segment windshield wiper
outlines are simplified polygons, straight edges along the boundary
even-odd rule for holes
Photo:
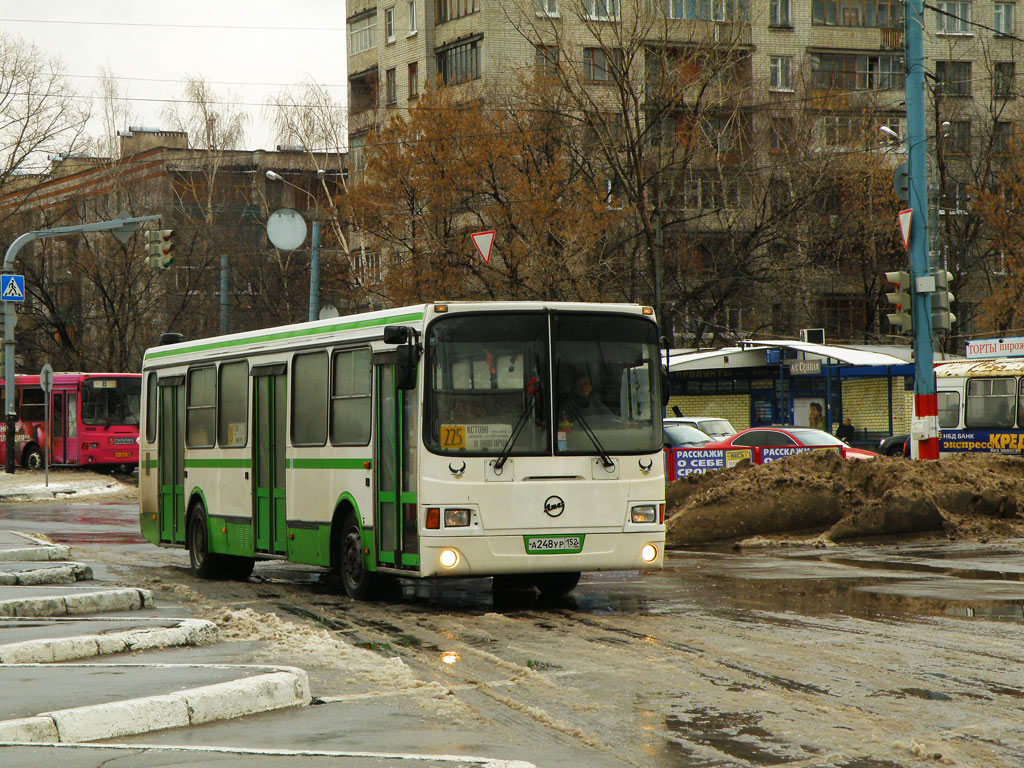
[[[610,457],[597,437],[568,393],[563,393],[561,401],[572,413],[582,427],[589,438],[597,450],[602,461],[603,466],[607,469],[614,466],[614,462]]]
[[[524,426],[541,389],[542,388],[538,387],[532,392],[514,426],[511,434],[494,464],[494,470],[499,473],[509,457],[512,448]]]

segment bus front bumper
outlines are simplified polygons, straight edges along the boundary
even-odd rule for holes
[[[420,575],[426,577],[465,576],[577,571],[656,569],[662,567],[664,551],[664,528],[637,532],[593,533],[531,537],[520,535],[426,536],[420,538]],[[569,546],[574,535],[582,538],[579,551],[527,551],[528,545],[536,548],[551,544]],[[540,539],[532,543],[527,539]]]

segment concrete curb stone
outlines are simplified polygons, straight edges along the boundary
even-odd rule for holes
[[[36,586],[48,584],[73,583],[77,581],[93,580],[93,571],[89,566],[78,563],[67,563],[60,565],[50,566],[18,572],[0,572],[0,586]]]
[[[42,713],[36,716],[0,722],[0,742],[29,743],[86,742],[119,737],[237,717],[280,708],[309,705],[311,699],[306,671],[291,667],[280,667],[274,672],[174,693]]]
[[[219,639],[219,630],[213,622],[196,619],[183,619],[178,626],[147,629],[136,629],[99,635],[85,635],[73,637],[23,641],[0,646],[0,664],[18,664],[59,662],[95,656],[175,646],[196,646],[216,643]]]
[[[67,595],[4,600],[0,601],[0,616],[32,616],[36,617],[86,614],[116,611],[137,610],[153,606],[153,599],[151,590],[135,588],[120,588],[93,592]]]
[[[63,545],[42,544],[37,546],[21,548],[0,549],[0,561],[61,561],[68,560],[70,556],[70,548]]]

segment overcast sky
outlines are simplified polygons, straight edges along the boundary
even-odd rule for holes
[[[345,2],[325,0],[246,0],[173,0],[161,3],[87,0],[0,0],[0,23],[6,32],[35,42],[43,51],[62,57],[76,90],[86,95],[97,92],[97,75],[106,66],[121,80],[135,116],[132,124],[167,128],[161,114],[171,100],[181,96],[185,76],[200,76],[210,81],[216,93],[242,103],[250,118],[245,149],[275,147],[262,105],[269,96],[282,90],[281,86],[311,79],[330,88],[335,99],[342,104],[346,99]]]

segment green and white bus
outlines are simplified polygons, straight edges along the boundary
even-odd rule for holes
[[[665,530],[661,415],[663,384],[653,310],[636,305],[541,302],[451,302],[405,307],[154,347],[144,354],[140,466],[140,520],[143,536],[155,545],[188,548],[193,571],[202,578],[248,578],[255,559],[281,559],[333,568],[349,596],[365,599],[385,577],[496,576],[495,585],[528,581],[549,595],[572,591],[582,571],[656,568],[662,565]]]

